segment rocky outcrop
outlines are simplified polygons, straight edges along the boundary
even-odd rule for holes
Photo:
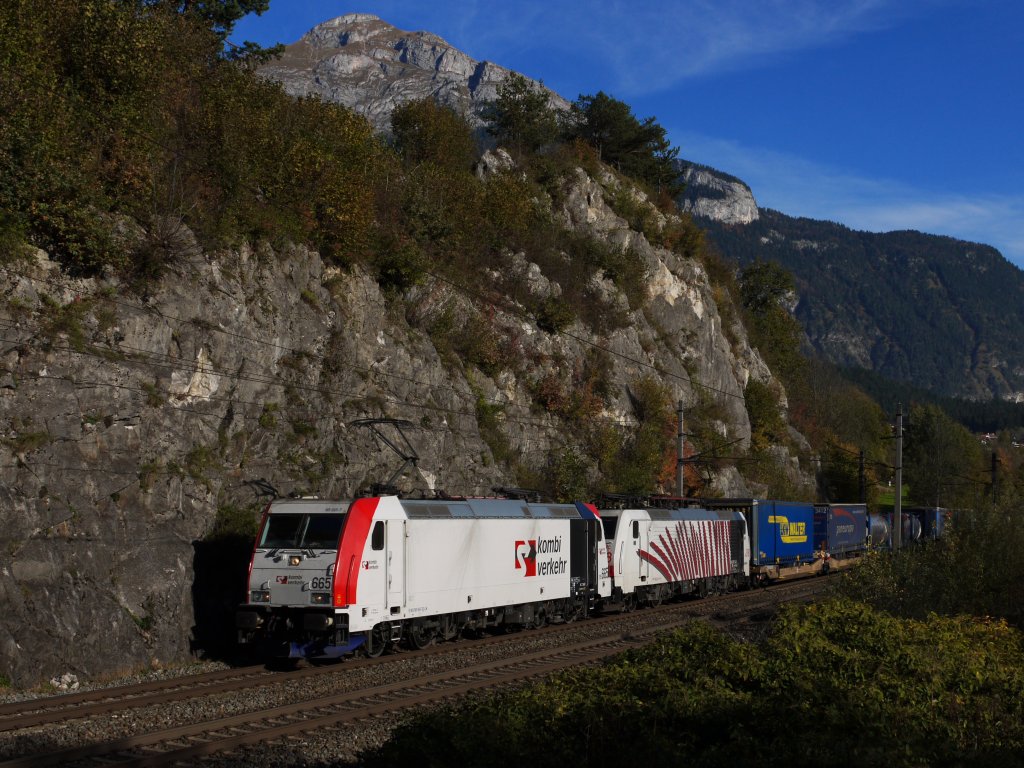
[[[0,313],[6,326],[0,410],[5,460],[0,467],[2,507],[0,665],[15,684],[27,684],[69,671],[85,676],[181,658],[226,639],[248,543],[239,550],[223,534],[253,526],[265,491],[347,497],[370,482],[387,478],[396,461],[367,431],[348,426],[357,417],[401,414],[415,421],[417,449],[427,458],[421,475],[405,482],[486,494],[502,477],[474,425],[475,396],[461,375],[450,373],[428,341],[388,311],[374,280],[357,270],[344,275],[325,269],[317,254],[295,247],[281,254],[245,249],[228,254],[200,255],[166,278],[147,297],[127,296],[116,282],[69,279],[42,254],[6,284]]]
[[[724,224],[748,224],[759,219],[759,211],[751,190],[745,183],[736,178],[710,168],[683,161],[679,163],[681,179],[687,186],[678,200],[681,209],[697,217],[711,220]]]
[[[344,105],[365,116],[380,131],[390,131],[390,115],[397,105],[431,97],[465,115],[473,125],[480,125],[477,113],[481,105],[495,98],[498,87],[510,71],[487,61],[479,62],[451,46],[441,38],[428,32],[404,32],[370,14],[350,14],[319,24],[295,43],[287,46],[282,57],[263,66],[259,71],[266,77],[281,82],[287,92],[297,96],[315,95]],[[568,108],[568,102],[551,92],[551,104],[560,109]]]

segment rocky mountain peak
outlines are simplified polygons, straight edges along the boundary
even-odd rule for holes
[[[347,14],[317,25],[298,41],[320,49],[333,49],[353,47],[352,54],[362,54],[383,60],[397,60],[394,51],[413,49],[417,51],[428,49],[435,53],[442,48],[469,62],[473,61],[438,36],[425,31],[405,32],[371,14]]]
[[[482,104],[495,98],[499,84],[508,76],[510,70],[485,61],[477,61],[433,33],[403,31],[370,14],[349,14],[325,22],[313,28],[297,42],[287,46],[282,57],[260,68],[263,75],[282,83],[287,92],[297,96],[317,95],[327,100],[338,102],[366,116],[377,130],[389,131],[391,112],[401,104],[429,97],[456,110],[478,124],[476,113]],[[552,92],[552,104],[566,109],[569,103]]]

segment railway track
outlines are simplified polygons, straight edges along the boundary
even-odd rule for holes
[[[246,746],[341,728],[373,718],[414,710],[474,693],[535,679],[570,666],[591,664],[645,642],[700,615],[721,625],[769,610],[781,602],[811,599],[822,590],[825,580],[815,579],[779,583],[768,589],[736,593],[700,601],[674,603],[628,615],[609,615],[573,624],[436,646],[427,650],[283,672],[270,672],[259,666],[3,705],[0,709],[0,731],[20,737],[19,745],[33,744],[33,735],[72,720],[93,723],[88,732],[103,732],[104,718],[192,699],[209,699],[249,689],[300,686],[333,678],[333,686],[372,668],[411,662],[420,671],[404,672],[383,683],[372,676],[347,690],[308,695],[303,698],[226,716],[174,723],[166,727],[145,727],[120,738],[86,740],[73,746],[53,749],[40,737],[38,749],[23,749],[21,754],[0,763],[0,768],[59,765],[103,765],[150,766],[191,763],[215,752],[235,751]],[[477,662],[458,661],[470,654],[492,656]]]

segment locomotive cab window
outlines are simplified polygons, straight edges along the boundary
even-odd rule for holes
[[[259,547],[268,548],[287,548],[296,546],[304,515],[298,514],[278,514],[269,516]]]
[[[296,514],[277,514],[269,516],[259,547],[269,549],[293,548],[308,549],[337,549],[342,525],[344,518],[344,514],[320,514],[316,515]]]
[[[318,515],[310,515],[302,542],[302,548],[323,549],[337,549],[344,515],[338,514],[322,514]]]
[[[371,545],[372,549],[376,551],[382,550],[384,547],[384,525],[383,521],[377,521],[374,526],[372,534]]]
[[[618,521],[618,517],[608,516],[603,516],[601,520],[604,532],[604,536],[606,540],[613,540],[617,526]]]

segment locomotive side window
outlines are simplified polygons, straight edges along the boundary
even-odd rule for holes
[[[372,534],[371,546],[374,551],[384,550],[384,524],[382,520],[375,523]]]
[[[304,516],[300,514],[276,514],[269,517],[260,546],[264,548],[286,548],[295,547]]]
[[[632,536],[634,539],[639,538],[639,521],[633,521],[632,526]]]
[[[344,515],[340,514],[319,514],[310,516],[301,544],[302,548],[321,549],[337,549]]]

